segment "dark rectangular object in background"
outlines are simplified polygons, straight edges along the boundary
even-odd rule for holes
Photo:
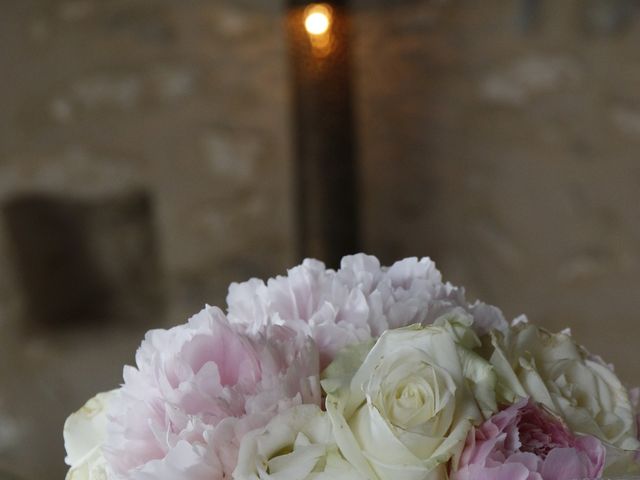
[[[48,328],[94,326],[120,319],[128,322],[157,313],[161,303],[161,279],[153,219],[151,199],[147,193],[140,191],[105,198],[85,199],[33,193],[16,197],[3,206],[4,218],[14,258],[15,272],[21,285],[27,326]]]

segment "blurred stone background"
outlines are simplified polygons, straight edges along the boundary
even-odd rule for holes
[[[290,76],[284,31],[285,3],[261,0],[8,0],[0,17],[0,432],[0,467],[28,480],[64,478],[61,432],[64,417],[96,392],[117,386],[146,329],[180,323],[206,303],[223,304],[228,282],[274,275],[299,262],[296,252]],[[637,353],[640,301],[640,167],[637,151],[640,146],[640,3],[633,0],[396,0],[352,0],[352,56],[360,177],[361,246],[387,263],[404,256],[432,256],[449,281],[467,286],[471,296],[499,305],[510,318],[521,313],[555,330],[570,324],[578,339],[616,365],[624,381],[640,384],[640,357]]]

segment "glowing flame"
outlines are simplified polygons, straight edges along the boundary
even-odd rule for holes
[[[319,36],[327,33],[331,25],[331,17],[332,13],[329,6],[322,4],[308,6],[305,12],[305,16],[304,25],[307,32],[311,35]]]

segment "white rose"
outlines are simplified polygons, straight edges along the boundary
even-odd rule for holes
[[[562,417],[575,432],[592,435],[615,447],[627,450],[640,449],[636,422],[628,391],[609,367],[588,354],[586,350],[575,343],[568,332],[554,334],[525,322],[519,322],[503,335],[497,331],[492,334],[493,352],[490,359],[498,375],[498,399],[511,404],[515,398],[529,396]]]
[[[65,462],[71,467],[66,476],[66,480],[108,480],[110,477],[107,469],[107,465],[102,453],[102,445],[106,436],[106,412],[109,403],[115,394],[116,390],[99,394],[92,398],[79,410],[68,417],[65,423],[63,434],[67,455]]]
[[[277,479],[296,480],[365,480],[341,455],[334,439],[331,422],[324,412],[314,405],[300,405],[275,416],[266,427],[250,432],[243,437],[240,447],[237,466],[233,474],[235,480],[273,480]]]
[[[491,365],[461,343],[479,345],[479,341],[471,331],[469,318],[463,316],[458,318],[450,317],[427,327],[414,326],[386,331],[369,352],[367,344],[344,352],[325,370],[323,385],[328,394],[326,401],[327,410],[333,422],[337,443],[346,458],[367,478],[385,480],[438,480],[447,478],[447,462],[461,451],[468,433],[473,423],[479,423],[496,410],[494,389],[495,378]]]

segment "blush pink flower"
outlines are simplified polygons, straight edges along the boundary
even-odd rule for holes
[[[524,399],[496,414],[479,427],[470,432],[459,461],[457,471],[452,474],[452,480],[583,480],[599,478],[603,470],[605,458],[605,449],[597,438],[589,436],[576,436],[557,418],[530,400]]]
[[[207,307],[184,324],[167,330],[153,330],[148,332],[136,355],[136,367],[124,367],[124,385],[110,407],[107,423],[107,439],[103,450],[111,470],[117,478],[131,479],[214,480],[229,478],[235,466],[240,439],[246,432],[264,425],[280,411],[296,404],[320,402],[318,354],[312,342],[289,328],[274,326],[253,337],[237,332],[218,308]]]
[[[271,325],[285,325],[307,336],[314,338],[319,348],[323,368],[339,349],[347,345],[366,341],[371,338],[371,329],[368,322],[370,312],[366,297],[361,290],[354,288],[338,279],[335,271],[326,269],[324,263],[308,258],[300,265],[289,270],[287,275],[269,279],[267,283],[257,279],[238,284],[231,284],[227,299],[229,320],[252,334],[259,332]]]
[[[322,262],[310,259],[289,270],[287,275],[269,279],[266,283],[257,279],[231,285],[227,299],[229,320],[251,333],[258,332],[270,325],[285,325],[313,338],[319,347],[322,368],[332,361],[338,351],[346,346],[379,337],[384,331],[417,323],[428,325],[441,315],[461,310],[474,318],[474,328],[480,335],[494,328],[506,329],[506,321],[498,309],[478,302],[472,305],[467,303],[463,290],[442,282],[442,276],[430,258],[409,258],[396,262],[390,267],[382,267],[376,257],[359,254],[343,257],[339,270],[326,269]]]

